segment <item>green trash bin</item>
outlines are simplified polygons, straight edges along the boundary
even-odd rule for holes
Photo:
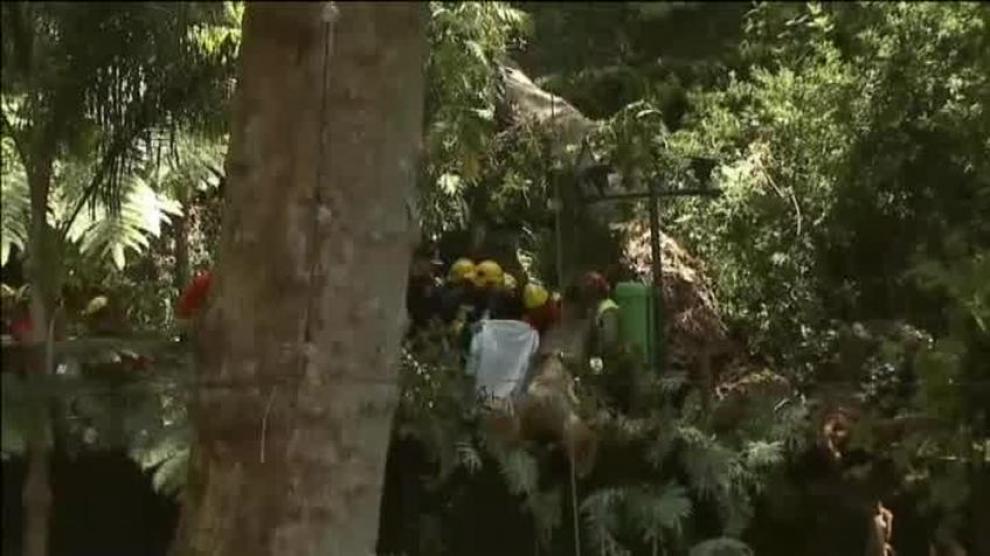
[[[619,306],[619,324],[622,341],[631,345],[640,357],[643,364],[649,367],[652,357],[655,341],[652,332],[653,328],[651,324],[653,311],[652,290],[648,285],[637,282],[623,282],[616,284],[614,289],[613,298]]]

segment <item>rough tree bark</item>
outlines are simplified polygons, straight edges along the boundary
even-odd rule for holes
[[[183,515],[173,552],[180,555],[362,555],[374,553],[385,458],[398,390],[396,372],[403,326],[406,279],[415,237],[414,182],[421,137],[426,5],[415,3],[301,3],[249,3],[245,14],[240,73],[226,172],[224,227],[213,293],[199,333],[200,378],[193,410],[195,432]]]
[[[51,405],[47,393],[47,375],[50,371],[46,349],[55,297],[55,281],[59,272],[57,266],[59,262],[53,245],[54,233],[47,221],[48,200],[53,170],[52,149],[47,142],[32,146],[32,156],[26,163],[30,195],[31,219],[29,233],[29,258],[28,271],[31,287],[30,312],[32,327],[30,338],[27,381],[32,397],[29,401],[30,423],[26,445],[26,460],[27,468],[22,497],[25,518],[23,530],[24,556],[47,556],[49,551],[50,521],[52,502],[50,474],[51,456]]]

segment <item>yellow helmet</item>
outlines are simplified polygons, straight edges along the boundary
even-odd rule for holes
[[[549,298],[549,292],[541,285],[533,283],[529,283],[524,287],[523,296],[524,305],[527,310],[538,308],[545,304]]]
[[[474,281],[476,286],[480,288],[499,286],[502,282],[503,276],[503,272],[499,264],[491,260],[487,260],[480,263],[475,269]]]
[[[502,285],[503,289],[512,292],[516,290],[517,286],[517,282],[514,276],[509,273],[503,273]]]
[[[474,263],[470,259],[464,258],[460,258],[450,267],[448,280],[454,283],[459,283],[466,280],[473,280],[476,269]]]

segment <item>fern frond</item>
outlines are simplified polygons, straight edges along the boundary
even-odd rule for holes
[[[591,547],[599,547],[599,554],[619,554],[624,550],[614,535],[619,526],[619,508],[626,498],[627,492],[623,489],[613,488],[599,490],[588,496],[580,505],[581,513],[585,516],[587,536]]]
[[[467,469],[472,474],[480,470],[482,466],[482,461],[481,456],[477,449],[468,441],[462,441],[457,443],[456,447],[459,463]]]
[[[686,446],[681,458],[683,467],[687,472],[691,482],[691,486],[703,497],[714,497],[728,488],[733,460],[733,453],[728,449],[700,431],[692,427],[681,427],[679,433]]]
[[[754,552],[750,547],[738,539],[723,537],[722,538],[710,539],[702,542],[691,548],[689,556],[753,556]]]
[[[764,441],[755,441],[747,443],[743,450],[743,463],[748,468],[758,470],[773,467],[780,464],[783,460],[783,442],[779,441],[768,442]]]
[[[635,525],[647,543],[659,542],[663,539],[665,531],[670,531],[677,535],[681,533],[684,520],[690,517],[693,507],[692,503],[685,488],[675,482],[670,482],[659,492],[644,489],[637,491],[628,499],[627,503]]]
[[[185,448],[177,452],[163,462],[156,468],[152,478],[154,488],[156,492],[171,497],[176,496],[184,486],[186,481],[189,456],[189,449]]]
[[[69,228],[67,236],[69,240],[78,243],[83,253],[110,259],[119,270],[126,265],[126,250],[142,253],[149,245],[149,237],[160,236],[162,223],[168,223],[171,216],[181,215],[181,204],[163,194],[156,192],[140,175],[128,175],[125,179],[122,204],[119,211],[114,211],[102,204],[80,212]],[[66,192],[62,206],[71,206],[71,192]]]
[[[500,459],[500,470],[507,483],[510,491],[514,494],[529,494],[535,491],[538,478],[538,467],[535,458],[522,449],[515,449],[510,452]]]

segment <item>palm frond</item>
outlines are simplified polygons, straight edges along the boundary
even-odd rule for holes
[[[24,170],[15,151],[12,138],[2,137],[2,173],[0,173],[0,195],[2,199],[0,206],[0,266],[6,265],[12,250],[16,248],[23,254],[27,243],[30,208],[29,191]]]
[[[532,493],[536,489],[538,477],[538,468],[535,458],[520,448],[510,452],[500,459],[500,469],[506,481],[510,491],[514,494],[525,494]]]
[[[225,119],[221,106],[230,93],[236,52],[239,14],[223,4],[203,5],[184,3],[151,2],[143,4],[106,4],[82,7],[69,3],[48,3],[16,11],[16,22],[32,40],[26,46],[17,33],[3,33],[4,56],[28,60],[30,66],[21,72],[4,72],[4,94],[18,92],[26,96],[23,106],[29,128],[40,130],[54,148],[67,147],[68,152],[98,161],[80,202],[69,213],[79,213],[83,204],[101,203],[114,211],[121,207],[123,178],[142,165],[150,146],[156,142],[153,130],[174,130],[190,126],[206,129],[218,128]]]
[[[67,239],[78,244],[83,253],[111,260],[118,269],[123,269],[126,263],[126,251],[141,253],[149,246],[148,237],[159,237],[163,223],[168,223],[171,216],[181,215],[181,207],[178,202],[155,190],[139,175],[131,175],[128,181],[120,209],[115,212],[102,204],[80,213],[68,229]]]

